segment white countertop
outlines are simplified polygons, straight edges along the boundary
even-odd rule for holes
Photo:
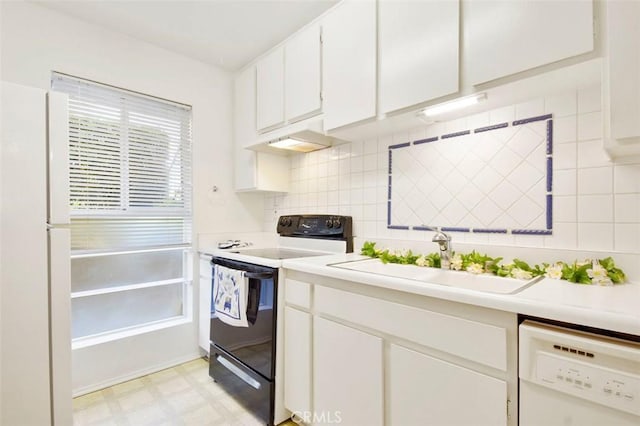
[[[606,287],[593,285],[583,285],[545,278],[516,294],[497,294],[477,291],[406,279],[344,269],[328,266],[335,263],[365,259],[369,258],[353,253],[284,260],[282,266],[292,270],[416,294],[544,318],[640,336],[640,283],[630,283]]]

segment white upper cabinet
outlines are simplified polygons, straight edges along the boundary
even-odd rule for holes
[[[465,0],[463,4],[463,36],[465,68],[471,84],[476,85],[526,70],[592,51],[594,47],[593,24],[593,0],[559,1],[541,1],[519,0],[485,1]]]
[[[284,47],[282,46],[274,50],[256,63],[257,78],[257,130],[265,130],[276,127],[284,123]]]
[[[323,72],[324,118],[325,130],[329,130],[371,118],[376,117],[376,48],[376,2],[372,0],[346,0],[323,19]]]
[[[259,136],[256,130],[256,67],[250,66],[237,75],[234,81],[234,183],[235,191],[271,191],[284,192],[288,191],[288,158],[264,153],[257,153],[244,148],[254,144]]]
[[[612,157],[635,156],[640,155],[640,2],[635,1],[621,2],[606,2],[607,52],[603,76],[603,88],[605,147]]]
[[[388,113],[457,92],[459,88],[458,68],[459,48],[459,1],[443,0],[445,1],[380,1],[379,6],[380,99],[379,112]]]
[[[256,131],[256,66],[250,66],[237,74],[234,80],[234,113],[233,117],[234,121],[234,138],[237,146],[244,147],[254,144],[257,139],[258,135]]]
[[[285,115],[288,122],[295,121],[319,113],[322,107],[321,96],[321,28],[319,24],[315,24],[302,31],[286,42],[285,49]]]

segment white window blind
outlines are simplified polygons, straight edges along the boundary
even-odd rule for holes
[[[85,251],[96,250],[120,250],[132,248],[186,245],[191,243],[192,170],[191,165],[191,107],[135,93],[54,72],[52,80],[52,89],[69,94],[70,201],[72,210],[72,249]]]

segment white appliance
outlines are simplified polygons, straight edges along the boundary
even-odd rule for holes
[[[1,329],[1,400],[0,425],[72,425],[70,302],[70,233],[69,227],[68,139],[67,97],[63,94],[2,82],[1,91],[1,166],[0,265],[1,287],[0,301]]]
[[[527,320],[519,326],[520,426],[590,425],[597,426],[640,426],[640,342],[622,339],[549,325]]]

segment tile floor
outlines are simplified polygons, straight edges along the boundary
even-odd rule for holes
[[[73,402],[75,426],[142,426],[146,425],[161,426],[207,426],[212,425],[257,426],[262,424],[232,398],[208,376],[208,362],[202,358],[181,365],[92,393],[75,398]],[[289,421],[282,425],[296,425]]]

